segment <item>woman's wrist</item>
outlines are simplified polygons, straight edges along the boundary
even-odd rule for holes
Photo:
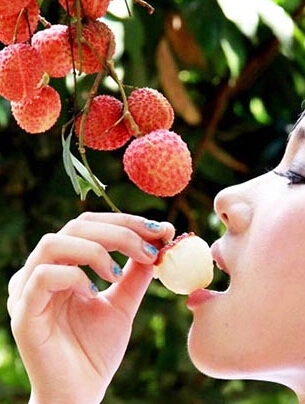
[[[32,390],[28,404],[80,404],[100,404],[103,400],[99,400],[95,402],[90,399],[90,402],[86,401],[88,400],[80,401],[79,399],[73,400],[76,398],[60,397],[54,397],[54,393],[51,399],[47,394],[45,395],[36,395]]]

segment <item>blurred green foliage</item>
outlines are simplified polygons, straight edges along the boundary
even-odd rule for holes
[[[155,219],[173,221],[178,233],[192,230],[211,242],[220,235],[221,226],[213,214],[213,199],[220,189],[253,177],[272,167],[279,161],[290,129],[302,110],[305,88],[305,0],[249,0],[245,2],[208,0],[150,0],[156,11],[151,15],[140,5],[130,5],[132,16],[122,16],[114,10],[105,19],[122,35],[117,39],[122,48],[115,61],[116,67],[122,73],[127,86],[148,86],[160,89],[166,94],[176,109],[176,117],[173,129],[189,144],[194,160],[193,180],[183,193],[173,198],[161,199],[144,194],[129,182],[122,168],[123,149],[113,152],[87,152],[93,170],[102,182],[107,184],[107,193],[121,210]],[[62,165],[61,126],[71,117],[73,92],[68,80],[53,79],[51,83],[60,91],[63,101],[63,110],[59,123],[47,133],[37,136],[25,134],[11,116],[8,102],[0,98],[0,271],[0,404],[27,403],[29,384],[11,336],[6,308],[7,284],[12,274],[21,267],[27,256],[44,233],[57,231],[64,223],[85,210],[104,211],[110,208],[103,200],[90,193],[85,201],[81,201],[74,191]],[[155,280],[150,287],[136,320],[133,335],[125,360],[113,381],[104,402],[111,404],[163,403],[190,404],[276,404],[297,403],[294,395],[282,386],[257,382],[214,380],[198,373],[188,359],[186,348],[186,338],[191,317],[185,306],[184,298],[167,291]],[[65,21],[65,15],[56,0],[40,0],[42,15],[51,22]],[[82,106],[92,83],[92,77],[82,77],[78,82],[77,105]],[[99,92],[120,95],[114,83],[105,78],[100,87]],[[216,273],[213,288],[226,288],[227,281],[222,274]],[[121,11],[127,9],[124,0],[113,0]],[[100,288],[107,286],[97,279]]]

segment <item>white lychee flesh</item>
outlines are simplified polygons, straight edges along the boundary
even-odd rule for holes
[[[213,261],[209,246],[206,241],[192,233],[184,233],[166,246],[160,251],[158,259],[154,266],[154,277],[159,279],[166,288],[177,294],[187,295],[199,288],[205,288],[213,281]]]

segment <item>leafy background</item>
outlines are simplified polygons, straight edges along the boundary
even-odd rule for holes
[[[229,0],[150,0],[156,11],[150,16],[145,8],[129,3],[133,15],[128,16],[124,0],[113,0],[111,11],[105,18],[116,33],[118,45],[115,64],[126,85],[156,87],[166,94],[175,108],[176,117],[173,129],[189,144],[194,160],[194,175],[188,188],[176,197],[162,199],[146,195],[129,182],[122,168],[123,149],[113,152],[87,152],[94,171],[107,188],[108,193],[121,210],[155,219],[173,221],[178,233],[193,230],[210,243],[220,235],[222,228],[213,212],[213,199],[220,189],[251,178],[274,166],[280,159],[288,133],[302,110],[305,87],[305,0],[248,0],[244,2]],[[0,97],[0,289],[0,403],[27,403],[29,384],[11,336],[6,308],[7,284],[12,274],[20,268],[29,253],[44,233],[57,231],[64,223],[85,210],[102,211],[109,210],[108,204],[90,192],[84,202],[74,192],[62,165],[61,126],[71,117],[72,89],[68,80],[53,79],[52,84],[61,92],[63,109],[59,123],[47,133],[38,136],[25,134],[11,116],[9,104]],[[151,285],[136,320],[133,334],[125,360],[112,383],[104,402],[111,404],[163,403],[220,404],[265,404],[296,403],[296,397],[287,389],[279,385],[249,381],[225,381],[211,379],[199,373],[189,361],[186,349],[186,339],[191,317],[185,306],[185,298],[171,294],[155,280]],[[52,23],[65,21],[65,15],[56,0],[40,1],[43,16]],[[83,77],[79,79],[77,104],[81,107],[85,100],[93,78]],[[117,87],[106,77],[99,91],[119,96]],[[212,288],[226,288],[227,278],[217,272]],[[95,280],[101,288],[106,286],[101,280]]]

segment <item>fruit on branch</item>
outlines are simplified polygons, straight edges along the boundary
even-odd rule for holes
[[[11,101],[19,101],[26,97],[31,98],[35,92],[43,75],[42,61],[40,56],[36,49],[28,44],[18,43],[5,46],[0,52],[0,95]]]
[[[128,98],[128,109],[138,127],[141,134],[144,135],[158,129],[170,129],[174,120],[174,112],[171,105],[164,95],[155,89],[149,88],[139,88],[133,91]],[[126,124],[132,135],[134,130],[126,119]]]
[[[53,87],[46,85],[40,88],[32,98],[27,98],[18,102],[11,102],[11,107],[12,113],[19,126],[27,132],[33,134],[43,133],[51,128],[56,123],[61,111],[61,101],[58,93]]]
[[[193,233],[184,233],[170,243],[166,245],[160,250],[158,258],[154,266],[154,277],[159,279],[166,288],[177,294],[189,294],[195,290],[201,288],[205,288],[213,281],[213,261],[209,246],[204,240]]]
[[[112,96],[106,95],[99,95],[93,99],[87,116],[84,123],[84,143],[87,147],[98,150],[113,150],[123,146],[129,140],[131,136],[128,131],[122,118],[123,112],[123,103],[119,100]],[[81,123],[84,113],[83,113],[77,117],[75,127],[76,134],[79,138],[80,134]]]
[[[64,77],[69,73],[72,68],[72,62],[71,47],[69,41],[69,30],[68,26],[60,24],[54,24],[49,28],[36,32],[32,38],[32,45],[40,54],[45,72],[47,72],[49,76],[57,78]]]
[[[0,14],[0,42],[7,45],[10,44],[28,41],[36,30],[37,28],[40,11],[38,5],[37,0],[31,0],[26,7],[14,14],[8,16]]]
[[[0,3],[0,15],[3,16],[7,16],[15,14],[19,12],[22,8],[26,7],[30,0],[2,0]]]
[[[160,129],[141,137],[134,139],[129,145],[125,151],[123,158],[124,169],[130,180],[134,182],[140,189],[147,193],[162,197],[167,197],[176,195],[184,189],[190,181],[192,172],[192,159],[186,143],[182,139],[179,135],[172,131],[164,129]]]
[[[104,70],[104,64],[107,59],[111,59],[115,51],[115,38],[113,32],[108,26],[108,25],[100,21],[90,21],[82,24],[82,31],[80,41],[77,38],[77,26],[74,24],[71,28],[71,33],[73,40],[73,52],[75,60],[75,68],[81,72],[88,74],[92,74]]]
[[[92,19],[96,19],[101,17],[105,15],[109,6],[110,0],[80,0],[81,17],[88,17]],[[59,0],[59,2],[64,9],[72,16],[77,16],[76,0],[68,0],[68,9],[66,5],[67,0]]]

